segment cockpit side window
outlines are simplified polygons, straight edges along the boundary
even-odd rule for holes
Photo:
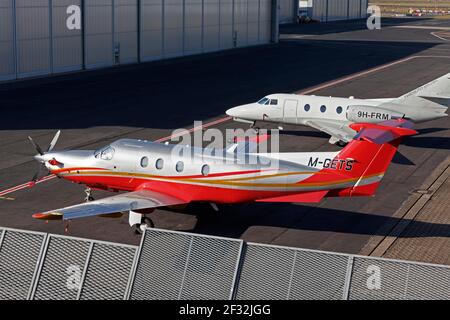
[[[263,105],[267,104],[265,105],[269,104],[269,101],[271,101],[267,98],[265,97],[263,98],[256,103]]]
[[[270,101],[270,105],[278,105],[278,99],[271,99]]]
[[[113,158],[115,150],[111,146],[107,146],[107,147],[100,149],[94,152],[95,159],[96,158],[100,158],[104,160],[110,160]]]

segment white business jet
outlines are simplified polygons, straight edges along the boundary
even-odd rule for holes
[[[257,129],[256,121],[303,125],[309,126],[331,135],[329,142],[333,144],[344,145],[353,139],[357,132],[351,128],[350,124],[359,122],[370,123],[375,123],[398,118],[405,118],[417,123],[436,119],[447,116],[446,112],[450,102],[450,73],[449,73],[398,98],[382,99],[363,99],[315,96],[311,95],[283,94],[271,94],[254,103],[238,106],[230,109],[225,112],[236,121],[248,123]]]

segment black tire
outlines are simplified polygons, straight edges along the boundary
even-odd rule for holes
[[[349,143],[339,140],[341,141],[336,142],[335,144],[340,147],[344,147]]]
[[[143,217],[141,221],[141,224],[145,224],[147,227],[148,228],[154,228],[155,226],[153,220],[147,217]]]
[[[142,225],[140,224],[135,224],[134,226],[133,224],[133,229],[135,234],[138,235],[142,235],[143,233],[140,227]]]

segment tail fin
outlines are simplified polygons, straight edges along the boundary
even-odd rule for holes
[[[412,108],[422,112],[420,116],[424,116],[426,112],[430,113],[430,120],[435,118],[447,116],[446,112],[450,104],[450,73],[447,74],[428,83],[398,98],[391,101],[387,104],[393,104],[399,109],[406,107],[410,111],[407,113],[412,114]],[[425,119],[421,121],[426,121],[429,119]]]
[[[403,119],[397,119],[383,122],[379,124],[357,123],[350,125],[352,129],[356,130],[358,133],[355,137],[337,156],[337,160],[351,161],[352,164],[348,173],[354,180],[353,186],[338,190],[336,196],[366,196],[373,195],[393,158],[397,150],[402,137],[413,135],[417,133],[416,131],[411,129],[412,123]]]

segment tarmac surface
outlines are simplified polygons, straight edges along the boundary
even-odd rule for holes
[[[319,95],[350,96],[361,98],[397,97],[450,71],[450,41],[432,35],[434,28],[398,28],[405,25],[450,28],[450,22],[424,19],[383,19],[382,30],[365,30],[365,23],[359,22],[283,26],[281,39],[278,44],[124,67],[11,83],[0,85],[0,103],[2,110],[0,121],[0,191],[26,183],[34,175],[37,165],[32,158],[35,152],[26,137],[30,134],[43,147],[48,145],[57,129],[63,129],[56,149],[94,149],[122,137],[156,140],[170,135],[174,128],[192,128],[194,120],[219,121],[210,127],[222,129],[247,126],[224,119],[224,111],[230,107],[256,100],[267,94],[278,92],[300,92]],[[402,144],[375,197],[367,198],[329,198],[317,205],[289,204],[246,204],[221,207],[218,214],[206,205],[192,205],[182,211],[157,210],[150,215],[158,228],[188,231],[243,239],[247,241],[342,252],[371,254],[392,235],[392,230],[401,222],[412,221],[381,254],[385,256],[450,264],[450,260],[441,258],[438,249],[448,245],[450,222],[445,214],[450,211],[448,199],[449,181],[445,180],[433,199],[437,204],[410,218],[404,218],[398,212],[450,154],[450,125],[448,117],[416,126],[421,135],[408,138]],[[0,226],[63,234],[66,223],[58,221],[43,222],[31,219],[32,214],[83,202],[83,187],[58,179],[50,179],[31,188],[19,188],[0,197]],[[140,238],[128,227],[128,216],[118,219],[94,218],[75,220],[70,223],[69,235],[138,245]],[[281,151],[327,151],[339,148],[328,144],[328,136],[308,127],[285,126],[281,136]],[[435,254],[414,255],[410,245],[433,245],[436,239],[440,241]],[[96,198],[110,195],[104,192],[94,192]],[[269,124],[261,128],[273,128]]]

